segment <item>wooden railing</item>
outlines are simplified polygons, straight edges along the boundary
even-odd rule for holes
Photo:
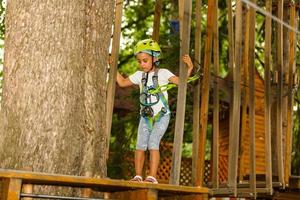
[[[173,197],[177,196],[181,199],[201,200],[208,199],[209,192],[209,188],[196,187],[180,186],[164,184],[155,184],[142,182],[142,183],[133,182],[122,180],[114,180],[106,178],[92,178],[76,176],[62,175],[42,173],[23,171],[0,169],[0,180],[2,180],[2,194],[0,193],[1,200],[18,200],[24,197],[37,198],[57,199],[90,200],[96,198],[84,197],[77,197],[55,196],[32,193],[22,193],[22,187],[29,184],[32,185],[59,186],[64,186],[78,188],[89,188],[94,190],[111,194],[109,199],[135,199],[138,195],[138,199],[144,200],[148,199],[155,200],[162,196],[168,196]]]

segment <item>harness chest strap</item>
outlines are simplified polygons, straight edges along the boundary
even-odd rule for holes
[[[148,125],[151,129],[153,126],[154,122],[159,121],[160,119],[169,109],[168,103],[162,91],[160,91],[155,95],[158,95],[164,106],[160,112],[156,115],[152,117],[143,117],[145,118]],[[142,81],[142,93],[150,95],[150,96],[154,94],[150,94],[148,89],[147,86],[148,77],[148,73],[143,73],[141,83]],[[155,70],[154,74],[152,78],[154,90],[155,89],[159,87],[158,78],[158,73],[159,69],[155,69]],[[148,97],[143,96],[142,99],[143,97],[142,101],[145,102],[147,98]],[[142,106],[142,111],[145,106],[143,104]]]
[[[142,85],[142,93],[144,94],[148,94],[150,96],[155,94],[151,94],[147,87],[148,75],[148,73],[143,73],[142,76],[142,81],[141,79]],[[157,94],[162,102],[164,106],[165,111],[169,110],[168,102],[167,101],[162,91],[159,91]],[[153,74],[152,78],[154,89],[157,89],[159,87],[158,78],[158,73],[159,69],[155,69],[154,76]],[[146,102],[147,98],[143,94],[142,99],[143,97],[142,102]]]
[[[169,110],[169,108],[168,103],[163,93],[162,92],[161,90],[158,94],[159,96],[159,97],[163,104],[165,109],[167,110],[165,111]],[[159,69],[155,69],[155,72],[153,78],[152,76],[153,84],[155,89],[159,87],[158,78],[158,73]]]

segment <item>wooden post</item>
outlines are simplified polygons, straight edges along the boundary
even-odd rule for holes
[[[279,23],[277,23],[277,43],[276,41],[277,47],[277,72],[278,76],[277,91],[277,102],[276,109],[277,107],[276,122],[276,128],[277,132],[276,136],[277,140],[277,153],[278,157],[277,161],[278,171],[278,178],[280,183],[284,184],[284,177],[283,158],[283,154],[282,133],[283,135],[282,126],[282,111],[283,89],[283,25]],[[278,18],[281,20],[283,19],[283,0],[278,0],[277,11]]]
[[[214,83],[213,94],[213,146],[212,150],[213,164],[213,169],[212,178],[213,188],[219,188],[219,178],[218,174],[219,158],[219,111],[220,113],[219,104],[219,84],[217,80],[215,79]],[[218,0],[215,0],[214,17],[213,40],[213,49],[214,69],[214,73],[215,75],[219,75],[219,42],[218,11]]]
[[[180,78],[178,89],[177,106],[176,112],[175,131],[173,150],[172,159],[172,168],[170,176],[170,184],[179,185],[180,175],[181,160],[182,148],[183,134],[184,130],[185,108],[186,101],[187,79],[187,68],[182,60],[182,56],[189,53],[190,34],[191,12],[192,0],[184,0],[184,16],[182,26],[182,37],[180,53],[180,74],[179,78]]]
[[[271,139],[271,75],[270,71],[271,61],[271,51],[272,43],[271,39],[272,33],[272,29],[271,18],[266,16],[265,23],[265,72],[264,70],[265,78],[265,92],[264,103],[265,111],[264,109],[265,127],[265,150],[266,182],[266,188],[268,188],[271,194],[273,193],[272,180],[272,160]],[[268,0],[267,2],[266,0],[266,8],[267,12],[271,13],[272,11],[272,0]]]
[[[107,157],[108,159],[109,150],[109,146],[111,130],[112,120],[113,111],[115,94],[116,78],[118,61],[119,53],[119,49],[120,41],[122,16],[123,4],[123,0],[116,0],[115,13],[115,18],[113,36],[111,57],[109,61],[110,62],[109,77],[107,88],[107,136],[108,134],[107,141]]]
[[[192,182],[194,186],[197,172],[199,169],[199,164],[197,164],[198,154],[200,146],[199,147],[200,134],[199,136],[200,107],[200,94],[201,82],[200,78],[196,81],[196,85],[194,87],[193,108],[193,144],[192,171]],[[195,58],[194,66],[195,66],[200,68],[201,60],[201,29],[202,13],[201,15],[202,0],[196,0],[196,6],[195,10],[196,14],[195,18],[196,18],[195,39]]]
[[[228,69],[229,67],[228,79],[231,81],[233,81],[233,71],[235,63],[235,50],[234,41],[233,22],[232,4],[232,0],[227,0],[228,19],[228,25],[227,23],[228,33],[228,37],[229,46],[228,48],[229,58]],[[229,138],[231,134],[232,136],[233,134],[233,128],[232,123],[234,114],[233,111],[233,93],[230,94],[229,111]],[[229,160],[228,158],[228,171],[229,169]],[[230,150],[230,145],[229,148]]]
[[[245,29],[244,34],[243,59],[242,63],[243,69],[243,79],[242,84],[243,82],[244,86],[242,89],[243,99],[242,97],[242,102],[241,107],[242,105],[241,124],[241,136],[240,134],[241,140],[239,155],[240,157],[239,168],[239,181],[243,181],[243,180],[245,173],[245,166],[244,166],[246,155],[246,149],[250,147],[245,145],[245,141],[249,138],[246,137],[247,123],[248,117],[249,97],[249,71],[248,73],[249,67],[249,45],[250,17],[250,13],[249,9],[245,10]]]
[[[229,68],[228,79],[229,81],[233,81],[233,70],[235,62],[234,56],[235,54],[234,45],[234,41],[233,22],[232,1],[232,0],[227,0],[228,19],[228,23],[227,25],[228,31],[229,53],[229,57],[228,70]],[[233,135],[232,134],[233,131],[231,121],[232,123],[234,113],[233,112],[233,93],[230,93],[229,113],[229,135]]]
[[[28,194],[32,194],[33,192],[33,185],[31,184],[23,184],[22,187],[22,192]],[[23,170],[27,171],[31,171],[32,173],[33,169],[33,168],[28,166],[26,168],[25,166]],[[23,200],[32,200],[33,198],[28,197],[24,197]]]
[[[205,155],[206,134],[207,128],[208,106],[209,101],[210,75],[211,56],[212,52],[212,42],[213,32],[214,8],[215,0],[208,0],[207,23],[205,49],[204,66],[202,83],[201,91],[201,95],[200,129],[200,146],[198,154],[199,158],[197,159],[199,163],[199,168],[197,172],[195,183],[196,186],[202,186],[204,173]]]
[[[3,193],[1,199],[2,200],[18,200],[20,199],[20,195],[22,186],[22,181],[21,179],[11,178],[5,178],[3,182]]]
[[[152,39],[158,42],[159,40],[160,23],[161,14],[162,10],[162,0],[156,0],[155,5],[155,10],[154,19],[153,28]]]
[[[293,92],[292,94],[293,86],[293,75],[295,68],[296,60],[296,56],[295,52],[296,48],[296,37],[295,32],[291,30],[289,33],[289,37],[290,51],[289,59],[288,80],[288,96],[287,117],[287,125],[285,147],[286,147],[285,152],[285,168],[284,166],[285,172],[284,170],[285,183],[287,184],[289,183],[289,179],[291,172],[291,164],[292,142],[292,138],[293,126],[292,128],[293,122],[292,116],[293,114]],[[296,27],[296,9],[294,3],[290,8],[290,24],[292,27]]]
[[[229,70],[229,74],[228,75],[230,80],[232,80],[232,73],[234,62],[234,41],[233,24],[232,7],[232,0],[227,0],[228,18],[228,22],[227,26],[228,30],[228,34],[229,50],[229,62],[228,66]]]
[[[33,185],[31,184],[23,184],[22,188],[22,192],[26,193],[27,194],[32,194],[33,192]],[[23,200],[32,200],[32,198],[28,197],[24,197]]]
[[[233,78],[234,82],[233,89],[233,115],[232,120],[230,125],[232,126],[232,131],[229,136],[229,155],[228,162],[229,160],[228,167],[228,186],[234,188],[234,194],[237,195],[237,172],[238,160],[239,142],[240,120],[240,105],[241,91],[240,84],[241,80],[240,73],[241,62],[242,54],[241,56],[242,48],[242,4],[241,0],[237,0],[236,6],[235,29],[235,64],[233,68]]]
[[[252,8],[251,6],[249,16],[250,14],[249,39],[249,122],[250,144],[250,190],[253,196],[253,198],[256,198],[256,151],[255,128],[255,76],[256,72],[255,61],[255,22],[256,20],[255,15],[255,11],[253,7]],[[252,3],[256,4],[256,0],[251,0]]]

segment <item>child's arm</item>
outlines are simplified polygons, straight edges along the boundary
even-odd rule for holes
[[[187,54],[183,56],[183,62],[187,65],[188,69],[187,76],[188,77],[190,76],[194,66],[189,55],[187,55]],[[179,84],[179,77],[177,76],[171,76],[173,77],[169,78],[169,82],[173,83],[177,85]]]
[[[117,70],[117,82],[120,87],[125,87],[132,86],[133,84],[130,80],[129,78],[124,78]]]

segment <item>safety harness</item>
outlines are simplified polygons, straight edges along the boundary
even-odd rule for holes
[[[158,91],[157,93],[153,94],[150,92],[159,88],[158,78],[158,73],[159,69],[155,68],[154,74],[152,78],[153,83],[153,87],[148,87],[147,84],[148,80],[149,72],[145,73],[142,74],[142,81],[141,79],[142,84],[142,88],[140,96],[141,112],[141,116],[145,119],[147,124],[149,128],[153,129],[153,124],[161,119],[161,117],[165,115],[169,110],[168,102],[167,101],[162,91]],[[162,101],[163,105],[164,105],[159,113],[154,116],[154,112],[152,108],[153,105],[157,104],[160,100]]]

